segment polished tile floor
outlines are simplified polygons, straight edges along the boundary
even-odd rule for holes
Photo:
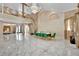
[[[69,43],[69,41],[67,41],[64,39],[56,39],[51,41],[47,41],[35,38],[29,35],[24,36],[24,35],[20,33],[21,34],[12,34],[4,35],[0,35],[0,56],[74,56],[72,55],[77,56],[79,55],[79,49],[77,48],[76,47],[76,46]]]

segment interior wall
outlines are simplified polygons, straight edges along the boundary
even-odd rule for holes
[[[0,35],[3,35],[3,27],[5,26],[1,21],[0,23]],[[11,31],[12,34],[15,30],[14,31],[15,26],[14,25],[10,25]]]
[[[3,25],[0,21],[0,35],[3,34],[3,28],[2,30],[3,26]]]
[[[3,31],[2,27],[3,29],[3,25],[0,21],[0,40],[2,40],[3,36],[2,37],[3,33]]]
[[[48,12],[43,11],[42,13],[41,11],[38,17],[38,31],[42,31],[47,32],[56,33],[56,38],[59,39],[64,39],[64,17],[63,13],[60,13],[55,15],[49,16],[50,13]]]

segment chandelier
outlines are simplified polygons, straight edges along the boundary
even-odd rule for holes
[[[35,14],[40,11],[41,8],[39,7],[35,4],[34,3],[31,7],[31,12]]]

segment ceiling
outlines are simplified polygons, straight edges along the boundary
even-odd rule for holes
[[[77,7],[77,3],[37,3],[37,6],[41,7],[42,10],[53,10],[57,12],[64,12],[70,10],[71,10]],[[5,5],[13,9],[18,10],[19,9],[18,5],[19,7],[19,3],[6,3]]]
[[[38,6],[39,6],[44,10],[54,10],[58,12],[64,12],[69,10],[73,10],[73,9],[77,8],[77,3],[39,3]]]

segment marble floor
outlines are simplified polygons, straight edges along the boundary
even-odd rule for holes
[[[35,38],[29,35],[24,36],[24,35],[20,33],[21,34],[12,34],[4,35],[0,35],[0,56],[78,56],[79,55],[79,51],[78,47],[77,49],[75,45],[69,43],[69,41],[67,41],[64,39],[55,39],[51,41],[47,41]]]

